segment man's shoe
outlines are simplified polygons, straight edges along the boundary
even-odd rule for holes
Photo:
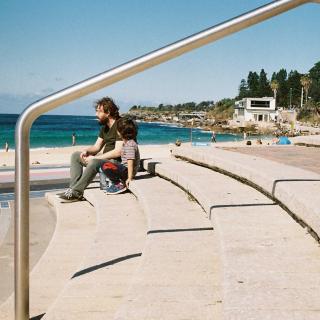
[[[56,196],[60,198],[61,198],[61,196],[65,195],[68,191],[69,193],[71,189],[72,192],[72,190],[73,189],[69,188],[67,190],[62,192],[56,193]]]
[[[61,202],[64,203],[75,202],[80,201],[84,201],[85,199],[82,194],[81,194],[78,192],[71,189],[67,189],[65,193],[60,196]]]
[[[123,183],[121,182],[120,182],[116,184],[111,184],[106,190],[106,194],[111,195],[118,194],[123,192],[127,190],[127,189]]]

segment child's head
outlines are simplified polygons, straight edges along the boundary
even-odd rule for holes
[[[137,127],[135,123],[131,118],[123,117],[124,118],[120,118],[117,122],[117,129],[123,140],[134,140],[136,141],[138,131]]]

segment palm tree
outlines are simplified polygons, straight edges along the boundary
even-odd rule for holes
[[[274,99],[276,100],[277,91],[279,87],[279,84],[277,80],[272,80],[270,85],[272,90],[274,94]]]
[[[301,107],[303,103],[303,89],[305,92],[305,103],[307,103],[308,97],[308,92],[311,85],[312,81],[308,75],[305,75],[301,77],[300,82],[302,86],[301,101]]]

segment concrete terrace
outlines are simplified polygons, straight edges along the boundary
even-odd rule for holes
[[[319,137],[315,136],[310,144],[310,138],[300,139],[299,146],[270,146],[238,148],[207,146],[192,147],[186,144],[172,148],[172,154],[143,160],[144,172],[140,172],[130,188],[132,192],[108,197],[93,183],[85,194],[89,202],[61,204],[53,192],[47,194],[48,201],[56,213],[56,223],[54,232],[49,243],[31,272],[31,316],[35,319],[235,319],[266,319],[311,320],[320,318],[320,251],[319,247],[320,225],[320,161]],[[13,319],[13,296],[0,304],[0,319]],[[0,252],[6,252],[5,244],[12,227],[7,218],[7,234],[3,235]]]

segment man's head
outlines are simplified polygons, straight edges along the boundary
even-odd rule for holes
[[[108,123],[110,119],[112,119],[116,120],[120,118],[119,113],[119,109],[118,107],[111,98],[107,97],[103,97],[95,102],[94,106],[96,111],[96,116],[99,122],[99,123],[103,125]]]

